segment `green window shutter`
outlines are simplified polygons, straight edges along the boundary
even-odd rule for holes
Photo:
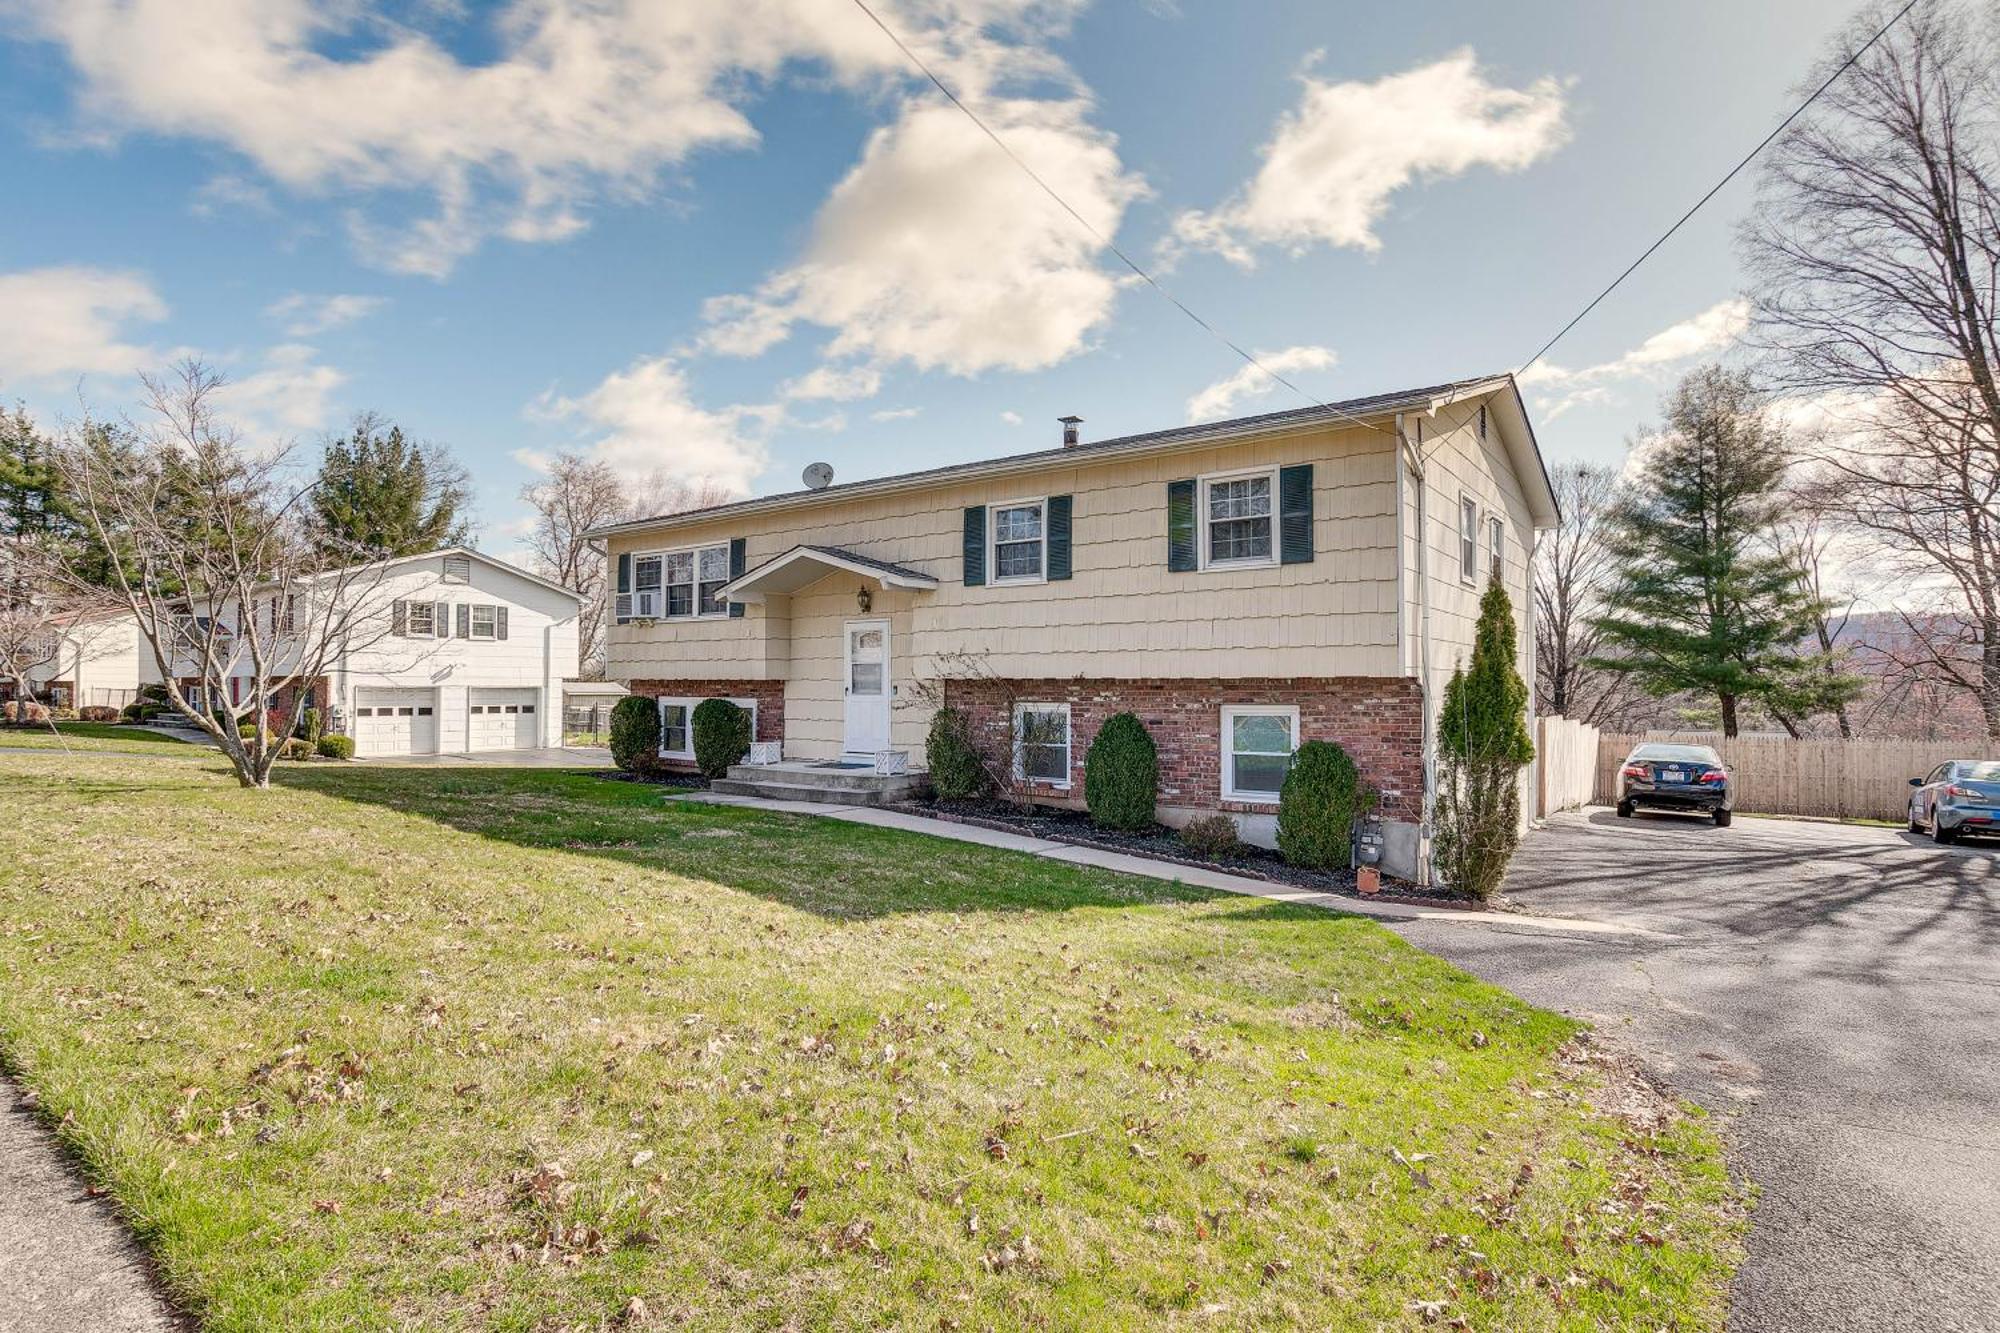
[[[1046,519],[1046,576],[1048,580],[1066,580],[1072,577],[1072,497],[1066,494],[1048,497]]]
[[[1279,508],[1281,564],[1309,563],[1314,559],[1313,538],[1313,467],[1310,463],[1281,468],[1279,475]]]
[[[392,616],[391,635],[400,637],[407,635],[407,603],[403,600],[397,600],[392,603]]]
[[[495,607],[495,639],[503,641],[508,638],[508,607],[504,605]]]
[[[742,576],[746,570],[747,556],[747,544],[745,538],[732,538],[729,545],[729,561],[730,577],[732,581]],[[746,606],[743,602],[731,601],[728,605],[728,615],[733,618],[743,618],[746,613]]]
[[[457,606],[457,638],[470,638],[470,605],[462,603]]]
[[[1168,569],[1174,572],[1195,571],[1198,567],[1196,504],[1196,480],[1186,479],[1167,483]]]
[[[980,586],[986,583],[986,506],[970,506],[964,509],[963,544],[963,582],[965,586]]]

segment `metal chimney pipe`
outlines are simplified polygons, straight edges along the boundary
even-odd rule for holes
[[[1079,442],[1079,427],[1083,419],[1079,416],[1069,415],[1058,418],[1063,427],[1062,438],[1062,447],[1067,448],[1076,447]]]

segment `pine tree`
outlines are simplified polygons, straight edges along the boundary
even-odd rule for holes
[[[1785,440],[1745,374],[1710,365],[1691,372],[1665,401],[1666,427],[1640,442],[1642,469],[1611,517],[1609,540],[1617,567],[1606,604],[1611,610],[1598,620],[1604,651],[1591,665],[1632,675],[1654,697],[1691,692],[1715,699],[1724,735],[1737,736],[1746,702],[1789,715],[1817,711],[1852,694],[1856,684],[1807,649],[1819,606],[1785,553],[1770,538],[1785,504],[1781,488],[1788,464]]]
[[[466,474],[441,448],[408,441],[399,427],[366,414],[357,419],[349,435],[327,442],[313,502],[328,546],[363,556],[390,557],[414,554],[465,543],[470,528],[464,511],[469,500]]]
[[[1517,668],[1519,640],[1510,599],[1496,578],[1482,596],[1471,661],[1455,671],[1444,692],[1438,724],[1440,768],[1435,822],[1437,863],[1451,884],[1461,891],[1484,900],[1499,887],[1519,839],[1519,772],[1536,754],[1527,725],[1528,688]]]

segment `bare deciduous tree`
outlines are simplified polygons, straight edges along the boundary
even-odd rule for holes
[[[387,637],[391,620],[381,595],[383,565],[359,562],[328,544],[309,503],[312,480],[291,466],[286,448],[255,452],[213,409],[223,379],[190,359],[163,377],[143,377],[151,420],[127,442],[88,423],[69,433],[58,463],[88,526],[111,556],[111,594],[134,618],[173,708],[217,741],[244,787],[268,788],[271,767],[300,719],[311,685],[348,654]],[[275,718],[269,700],[293,685],[290,708]]]
[[[626,519],[684,512],[726,502],[732,494],[712,481],[687,482],[658,474],[636,485],[620,476],[608,463],[565,451],[552,458],[545,478],[522,488],[520,498],[532,508],[535,518],[527,539],[533,571],[583,597],[579,615],[579,675],[587,679],[602,673],[606,606],[606,561],[602,549],[584,536],[593,529]]]
[[[2000,369],[2000,57],[1989,20],[1959,0],[1924,0],[1828,90],[1811,116],[1782,138],[1765,165],[1758,210],[1745,242],[1760,284],[1755,304],[1760,338],[1774,354],[1768,370],[1790,391],[1825,395],[1852,429],[1828,431],[1818,457],[1839,478],[1844,520],[1868,534],[1909,579],[1951,586],[1974,641],[1935,655],[1934,670],[1978,698],[1989,736],[2000,740]],[[1843,61],[1888,14],[1881,5],[1842,37],[1828,61]]]
[[[1557,527],[1540,538],[1536,551],[1533,587],[1539,703],[1544,712],[1597,723],[1624,681],[1590,669],[1589,663],[1602,647],[1596,625],[1602,593],[1614,570],[1603,523],[1616,498],[1616,475],[1613,469],[1568,461],[1552,469],[1551,478],[1561,517]]]

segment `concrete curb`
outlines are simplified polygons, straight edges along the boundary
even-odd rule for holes
[[[1386,921],[1440,923],[1475,928],[1481,927],[1596,936],[1636,936],[1656,933],[1601,921],[1383,903],[1297,888],[1279,883],[1147,858],[888,810],[783,801],[696,791],[672,796],[668,800],[805,815],[895,829],[950,840],[1016,851],[1052,860],[1270,900],[1307,905]]]

